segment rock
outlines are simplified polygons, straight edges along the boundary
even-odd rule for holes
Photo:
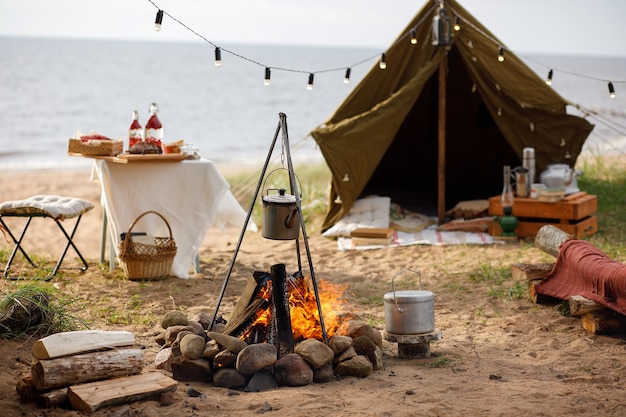
[[[207,336],[211,339],[215,340],[218,344],[224,347],[233,353],[237,354],[246,347],[249,345],[246,342],[236,337],[212,331],[207,332]]]
[[[251,375],[259,371],[272,365],[276,362],[277,354],[277,350],[275,345],[264,343],[249,345],[239,352],[236,363],[236,369],[240,372],[246,375]]]
[[[194,360],[188,359],[183,356],[179,356],[172,359],[171,363],[173,378],[180,381],[195,381],[210,382],[212,379],[212,374],[210,362],[205,359],[196,359]]]
[[[211,341],[206,342],[204,351],[203,352],[202,357],[207,359],[211,359],[213,358],[219,353],[220,349],[218,345],[214,340],[209,340]]]
[[[172,353],[171,347],[167,347],[162,349],[156,354],[155,359],[155,369],[161,369],[166,371],[171,372],[171,361],[174,357]]]
[[[189,386],[185,389],[185,393],[188,397],[195,398],[202,396],[202,394],[200,391],[193,387],[189,387]]]
[[[249,383],[250,377],[246,375],[239,373],[236,369],[232,368],[223,368],[216,372],[213,377],[213,382],[215,386],[234,389],[239,388],[243,388]]]
[[[197,359],[201,358],[205,348],[206,343],[203,337],[195,334],[189,333],[182,338],[180,342],[180,350],[182,355],[189,359]]]
[[[351,376],[355,377],[364,378],[372,374],[373,370],[373,365],[366,357],[361,355],[358,355],[350,359],[342,362],[341,362],[336,366],[334,371],[336,375],[343,376]]]
[[[382,335],[380,332],[361,320],[349,320],[342,323],[335,333],[338,335],[349,336],[354,339],[358,337],[363,335],[367,336],[378,346],[382,348]]]
[[[329,340],[329,347],[334,351],[335,355],[341,354],[347,350],[352,344],[353,339],[349,336],[335,335]]]
[[[232,367],[232,365],[236,363],[237,355],[233,353],[227,349],[218,353],[213,359],[214,363],[223,367]]]
[[[277,388],[278,384],[272,373],[267,370],[262,370],[253,374],[248,384],[243,391],[250,392],[255,392],[264,391]]]
[[[166,343],[165,331],[161,331],[163,332],[159,332],[154,338],[155,343],[156,343],[160,346],[164,346]]]
[[[158,400],[160,405],[163,406],[167,406],[171,405],[175,403],[174,393],[172,392],[161,392],[163,393],[159,394]]]
[[[192,318],[192,321],[197,322],[202,325],[202,326],[204,330],[208,330],[211,320],[211,316],[209,313],[205,312],[201,312],[197,314]]]
[[[187,326],[171,326],[167,328],[165,332],[165,336],[166,344],[171,345],[177,338],[179,333],[183,331],[185,331],[189,332],[189,330],[185,327]]]
[[[333,363],[335,365],[339,363],[350,359],[356,356],[357,356],[357,354],[354,348],[355,347],[350,346],[348,349],[339,355],[335,356]]]
[[[315,339],[310,338],[300,342],[293,351],[303,357],[313,369],[317,369],[331,362],[334,357],[334,351],[329,347],[320,341]]]
[[[377,346],[375,352],[371,355],[367,356],[373,366],[373,370],[379,370],[383,368],[383,353],[381,348]]]
[[[355,350],[357,354],[367,356],[375,351],[375,349],[377,346],[372,339],[366,336],[360,336],[352,340],[354,341],[352,345]]]
[[[330,382],[333,378],[334,374],[333,373],[333,368],[331,363],[327,363],[327,364],[317,369],[313,369],[313,378],[314,382],[319,383]]]
[[[295,353],[290,353],[277,360],[273,367],[274,377],[279,384],[282,385],[294,387],[307,385],[313,382],[313,371],[303,357]]]
[[[166,313],[163,317],[161,321],[161,326],[163,329],[167,329],[172,326],[187,326],[189,323],[187,316],[182,312],[178,310],[173,310],[175,311],[170,311]]]

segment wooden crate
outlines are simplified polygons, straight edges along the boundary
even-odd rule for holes
[[[534,237],[542,226],[549,224],[559,228],[565,232],[579,237],[591,235],[597,231],[597,196],[588,194],[584,192],[578,192],[565,197],[557,202],[540,202],[536,199],[528,198],[514,198],[513,215],[517,217],[519,222],[515,232],[520,238]],[[489,198],[489,215],[500,217],[503,213],[500,201],[500,195]],[[502,232],[497,222],[495,220],[490,226],[490,235],[499,236]]]

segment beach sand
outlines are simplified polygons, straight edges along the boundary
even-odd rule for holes
[[[398,359],[396,343],[384,341],[384,367],[366,378],[340,378],[327,383],[249,393],[218,388],[209,383],[179,382],[172,405],[164,406],[154,399],[107,407],[95,411],[92,416],[196,416],[213,415],[246,416],[265,413],[277,416],[541,416],[569,415],[584,416],[626,416],[623,382],[626,377],[625,344],[622,336],[599,336],[583,330],[580,318],[563,316],[554,306],[534,304],[526,294],[526,283],[483,278],[514,263],[554,262],[554,258],[536,248],[521,251],[519,246],[416,246],[364,251],[338,251],[336,242],[313,232],[308,237],[316,278],[347,286],[344,305],[340,308],[384,331],[383,295],[391,291],[391,278],[406,267],[422,272],[421,289],[435,292],[435,324],[443,339],[432,343],[430,359]],[[92,201],[96,208],[84,216],[74,241],[91,265],[85,273],[68,272],[50,281],[65,295],[81,301],[75,312],[89,322],[92,328],[132,331],[139,345],[145,346],[145,370],[152,370],[159,346],[152,340],[164,313],[177,308],[191,317],[202,310],[212,314],[240,233],[240,229],[209,230],[200,252],[201,272],[186,280],[172,277],[154,282],[128,282],[119,269],[110,272],[106,266],[99,266],[102,215],[99,184],[90,181],[89,171],[53,172],[3,172],[0,201],[19,199],[41,193],[74,196]],[[269,241],[257,233],[246,233],[219,312],[227,317],[253,270],[268,270],[272,264],[285,263],[289,272],[297,268],[293,241]],[[30,374],[31,351],[34,340],[0,341],[0,408],[5,416],[81,416],[81,412],[59,408],[43,409],[35,404],[20,404],[15,388],[19,379]],[[49,220],[31,229],[29,249],[41,256],[61,246],[58,228]],[[408,272],[395,278],[396,289],[419,289],[415,276]],[[507,297],[508,289],[522,286],[525,295],[518,299]],[[2,278],[0,288],[3,294],[15,289],[16,283]],[[203,393],[198,398],[185,395],[188,385]],[[67,257],[72,263],[75,257],[71,249]],[[3,242],[4,256],[11,245]]]

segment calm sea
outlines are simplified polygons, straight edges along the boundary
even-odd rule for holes
[[[215,68],[213,47],[203,42],[183,43],[23,38],[0,38],[0,138],[0,169],[82,168],[91,166],[89,160],[67,156],[67,140],[76,133],[94,131],[113,138],[126,138],[133,110],[139,110],[141,123],[146,124],[150,102],[158,102],[166,141],[184,140],[198,147],[202,155],[221,164],[262,165],[274,137],[281,112],[286,114],[293,161],[323,160],[307,132],[325,121],[374,64],[380,51],[355,48],[232,45],[225,47],[243,58],[222,51],[222,67]],[[521,56],[543,79],[550,68],[554,68],[553,87],[565,98],[597,113],[596,117],[607,123],[608,127],[591,118],[596,127],[584,148],[589,151],[626,151],[626,84],[615,84],[617,97],[610,100],[606,83],[592,78],[626,80],[626,58]],[[338,69],[316,74],[313,91],[307,91],[308,72]],[[265,65],[273,67],[270,87],[263,85]],[[351,83],[344,84],[344,68],[363,61],[360,65],[352,66]],[[586,75],[591,78],[572,77],[568,72]]]

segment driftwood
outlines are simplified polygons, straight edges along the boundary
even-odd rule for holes
[[[43,391],[91,381],[140,373],[143,368],[144,350],[135,348],[119,348],[106,351],[89,353],[34,362],[31,368],[31,374],[34,385],[38,391]]]
[[[574,295],[569,298],[569,310],[571,315],[576,316],[581,316],[585,314],[605,309],[606,307],[594,301],[579,295]]]
[[[62,388],[43,393],[37,394],[36,401],[38,405],[44,408],[50,408],[64,405],[68,403],[67,390],[69,390],[66,387]]]
[[[134,343],[134,337],[133,333],[126,331],[110,331],[87,330],[83,331],[77,331],[57,333],[38,340],[33,344],[32,354],[35,359],[50,359],[87,352],[106,349],[123,346],[132,346]]]
[[[77,410],[87,413],[91,413],[104,406],[108,406],[120,404],[124,404],[156,397],[162,393],[175,391],[177,386],[177,382],[171,378],[158,372],[148,372],[148,373],[93,382],[80,385],[72,386],[68,388],[68,398],[72,407]]]
[[[35,402],[37,395],[37,390],[34,385],[32,378],[29,376],[21,379],[17,382],[16,387],[16,391],[19,397],[21,403],[25,404]]]
[[[540,228],[535,239],[535,246],[545,252],[555,257],[558,257],[560,248],[563,243],[575,237],[574,235],[571,235],[552,225],[545,225]]]
[[[552,269],[554,265],[553,263],[539,263],[537,264],[513,264],[511,270],[513,279],[520,281],[530,281],[539,279],[543,279]]]

